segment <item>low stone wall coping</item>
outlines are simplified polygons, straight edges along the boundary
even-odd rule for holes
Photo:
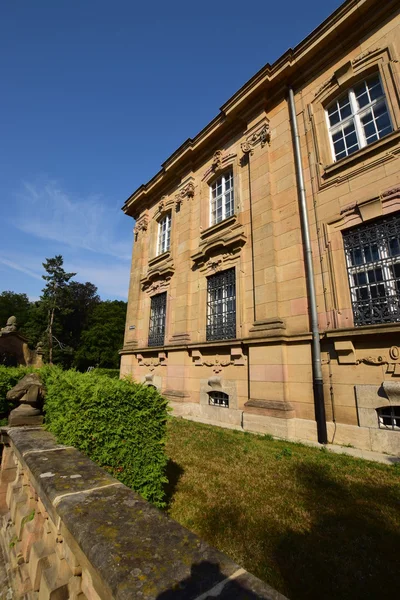
[[[76,449],[58,445],[51,434],[40,429],[14,428],[8,430],[10,447],[44,506],[60,537],[71,550],[75,561],[88,571],[90,580],[93,584],[93,598],[122,600],[138,599],[145,600],[204,600],[208,598],[260,600],[285,600],[283,596],[240,567],[225,555],[210,546],[108,474]],[[88,593],[78,598],[92,598]]]

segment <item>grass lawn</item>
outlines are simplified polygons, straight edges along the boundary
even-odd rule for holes
[[[169,458],[168,512],[175,519],[227,554],[241,565],[293,600],[314,599],[322,600],[393,599],[400,597],[400,467],[386,466],[297,444],[172,418],[169,424],[167,451]]]

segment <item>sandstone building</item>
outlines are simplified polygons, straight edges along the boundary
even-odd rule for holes
[[[218,116],[193,139],[189,139],[163,163],[161,171],[129,197],[122,209],[136,220],[125,339],[121,357],[121,372],[160,389],[169,400],[176,414],[209,423],[267,433],[289,439],[323,440],[325,423],[328,441],[397,454],[400,449],[400,20],[398,0],[348,0],[294,49],[267,65],[223,105]]]

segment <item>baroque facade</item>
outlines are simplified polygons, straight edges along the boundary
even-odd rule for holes
[[[400,23],[397,0],[349,0],[295,48],[288,51],[273,64],[268,64],[222,106],[219,115],[194,138],[186,141],[164,164],[157,174],[128,198],[122,210],[136,220],[125,339],[121,355],[121,375],[130,374],[137,380],[157,387],[170,401],[175,414],[208,423],[301,440],[320,440],[316,422],[316,353],[319,349],[327,437],[329,442],[352,445],[363,449],[396,453],[400,451]],[[318,331],[312,328],[310,312],[314,300]],[[307,269],[307,256],[312,257],[313,274]],[[302,217],[301,198],[307,206]]]

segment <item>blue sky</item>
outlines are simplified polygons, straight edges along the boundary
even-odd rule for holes
[[[101,298],[126,298],[128,290],[133,221],[120,211],[122,204],[133,191],[157,172],[162,162],[188,137],[192,137],[216,115],[220,106],[266,62],[272,62],[286,50],[299,42],[342,3],[337,0],[289,0],[279,3],[254,0],[248,3],[204,1],[136,2],[132,0],[4,0],[0,9],[0,68],[2,85],[0,103],[0,289],[26,293],[35,300],[43,287],[42,262],[47,258],[62,253],[66,270],[78,272],[77,280],[97,284]]]

